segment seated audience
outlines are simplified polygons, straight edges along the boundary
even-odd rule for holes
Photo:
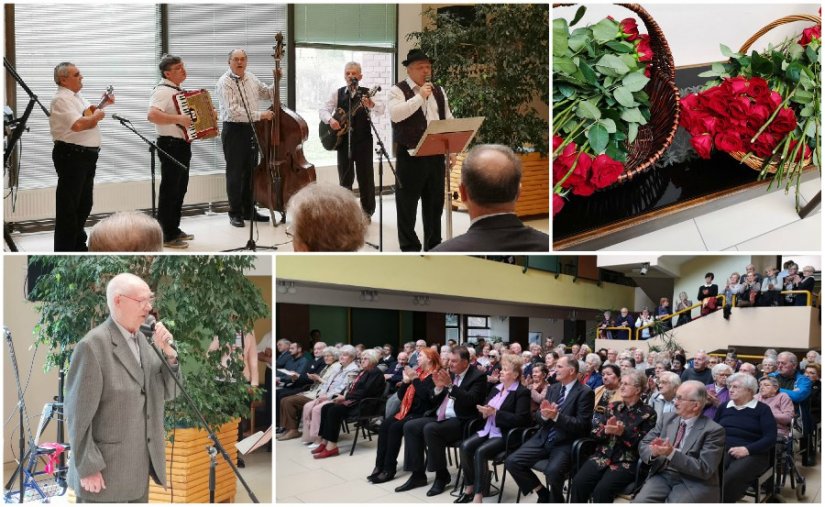
[[[322,352],[325,367],[316,373],[307,373],[307,378],[315,384],[307,391],[284,397],[280,403],[281,417],[280,419],[287,431],[276,438],[281,441],[299,437],[303,435],[298,430],[298,423],[303,407],[323,393],[325,394],[331,387],[332,380],[341,369],[341,365],[338,361],[339,355],[338,351],[332,347],[325,347]],[[346,378],[346,374],[337,376]]]
[[[437,353],[431,349],[425,349],[419,356],[419,363],[417,369],[405,368],[402,383],[398,389],[398,396],[401,401],[400,410],[392,417],[386,418],[381,425],[378,433],[378,437],[375,467],[367,480],[375,484],[387,482],[395,477],[397,469],[397,460],[403,440],[403,429],[405,424],[412,420],[423,416],[428,412],[436,408],[435,400],[433,375],[442,369],[440,359]]]
[[[802,275],[796,275],[793,277],[792,290],[797,291],[806,291],[813,293],[816,281],[814,277],[815,269],[811,266],[806,266],[802,268]],[[804,293],[793,294],[793,304],[796,306],[804,306],[808,305],[808,299],[809,295]]]
[[[545,364],[547,367],[547,379],[550,384],[555,383],[556,368],[557,362],[560,356],[558,352],[552,351],[545,354]]]
[[[602,377],[599,371],[601,364],[601,360],[598,354],[588,353],[584,362],[585,366],[584,375],[582,381],[586,385],[593,391],[603,383]]]
[[[798,272],[799,267],[795,262],[790,262],[786,269],[786,271],[782,277],[783,291],[790,291],[794,290],[795,285],[801,281],[801,277]],[[785,306],[795,306],[796,294],[785,294],[782,303]]]
[[[435,402],[438,407],[434,415],[414,419],[404,426],[404,469],[411,472],[409,479],[394,490],[398,493],[427,485],[426,469],[436,473],[432,487],[426,492],[427,496],[435,496],[442,493],[450,481],[450,474],[447,469],[446,446],[462,438],[467,423],[478,415],[477,406],[483,402],[488,391],[488,386],[484,374],[477,369],[469,367],[469,352],[466,347],[457,347],[451,354],[449,375],[444,369],[433,378],[435,385]]]
[[[700,286],[697,297],[697,300],[702,302],[701,312],[701,316],[704,316],[716,310],[718,305],[716,297],[718,294],[718,286],[712,283],[715,275],[711,272],[705,274],[705,281],[704,285]]]
[[[607,360],[603,362],[605,363],[603,364],[617,364],[618,356],[618,351],[615,349],[611,348],[607,350]]]
[[[486,367],[486,371],[487,381],[491,384],[497,384],[499,381],[499,374],[501,369],[500,360],[501,356],[498,350],[494,350],[489,353],[488,359],[489,361]]]
[[[484,423],[483,428],[462,442],[460,447],[461,467],[465,475],[465,489],[454,503],[482,503],[483,493],[489,489],[490,478],[487,463],[506,448],[504,437],[510,429],[529,425],[531,421],[530,412],[530,392],[519,383],[522,359],[515,355],[505,355],[502,360],[501,382],[490,391],[484,404],[476,407]]]
[[[339,455],[338,443],[342,421],[357,410],[357,403],[366,398],[381,396],[386,385],[383,374],[377,367],[380,356],[373,350],[365,350],[361,356],[361,371],[355,378],[346,393],[333,396],[330,403],[323,406],[321,412],[319,437],[321,437],[320,445],[312,451],[315,459],[322,459]]]
[[[614,499],[626,486],[634,481],[639,458],[639,442],[655,426],[656,420],[655,410],[641,401],[641,395],[645,388],[646,378],[642,372],[634,371],[622,376],[620,387],[621,402],[609,405],[607,420],[592,429],[592,436],[596,441],[596,451],[584,464],[573,479],[571,487],[571,503],[586,503],[590,498],[595,503],[612,503]]]
[[[777,424],[769,406],[754,399],[758,386],[756,379],[749,375],[740,373],[730,376],[727,381],[730,392],[730,402],[718,408],[714,421],[725,429],[724,487],[723,503],[733,503],[742,498],[751,482],[769,467],[770,453],[774,452],[777,434]]]
[[[777,361],[775,357],[770,356],[764,358],[761,364],[761,371],[762,375],[769,375],[777,371]]]
[[[813,423],[817,424],[821,422],[821,404],[822,400],[821,391],[821,367],[819,363],[808,364],[808,365],[805,369],[805,376],[809,378],[811,382],[811,403],[810,410],[813,421]]]
[[[751,363],[746,362],[742,362],[739,367],[738,372],[745,373],[749,374],[755,378],[759,377],[758,376],[755,365]]]
[[[292,218],[293,249],[297,252],[305,251],[316,252],[330,251],[335,252],[356,251],[364,245],[368,222],[367,218],[351,191],[337,185],[313,183],[307,185],[292,196],[288,204],[289,214]]]
[[[615,323],[612,317],[611,311],[608,310],[603,312],[603,319],[599,325],[599,339],[613,339],[613,331],[606,328],[610,327],[614,327]]]
[[[563,502],[563,484],[570,468],[572,445],[576,439],[589,435],[591,429],[594,400],[593,392],[587,387],[577,382],[578,372],[578,362],[571,356],[564,356],[558,360],[556,377],[558,381],[548,391],[547,398],[543,400],[535,418],[541,429],[505,459],[505,466],[524,495],[531,491],[536,491],[539,502],[546,503],[551,500],[558,503]],[[533,465],[544,459],[548,460],[544,472],[550,490],[545,487],[531,469]]]
[[[804,371],[806,367],[810,364],[821,364],[821,357],[819,353],[815,350],[809,350],[806,354],[805,359],[800,361],[800,370]]]
[[[640,348],[638,348],[633,351],[633,357],[635,364],[636,369],[643,372],[647,369],[646,358],[644,351]]]
[[[661,419],[663,414],[671,413],[676,411],[674,400],[678,389],[681,384],[680,378],[676,373],[668,371],[663,371],[658,375],[656,384],[658,390],[657,394],[651,397],[648,404],[654,408],[659,419]]]
[[[655,318],[662,322],[662,330],[665,331],[672,329],[672,318],[670,315],[673,313],[670,305],[669,298],[665,297],[661,297],[659,305],[655,310]]]
[[[89,236],[89,251],[94,252],[163,252],[163,231],[158,221],[142,212],[134,211],[121,211],[110,215],[93,226]]]
[[[725,357],[724,364],[726,364],[735,372],[737,372],[741,363],[738,359],[737,353],[733,352],[728,352]]]
[[[676,306],[676,312],[687,309],[693,306],[693,301],[689,300],[686,291],[679,292],[679,300]],[[692,320],[691,313],[690,311],[685,311],[685,312],[678,314],[676,326],[680,326],[689,322]]]
[[[350,385],[359,371],[359,367],[357,359],[358,355],[356,349],[350,345],[340,347],[338,354],[338,367],[334,368],[330,378],[324,382],[316,397],[304,405],[302,409],[302,420],[303,428],[302,441],[313,450],[320,446],[321,440],[319,435],[321,420],[321,411],[324,405],[332,402],[332,398],[341,395]]]
[[[761,285],[756,277],[755,273],[748,273],[743,281],[742,286],[741,293],[737,300],[737,307],[750,307],[757,306],[759,297],[761,293]]]
[[[781,296],[780,292],[783,287],[782,279],[778,276],[779,270],[775,267],[770,267],[766,269],[766,276],[762,279],[760,302],[760,306],[780,306]]]
[[[306,371],[310,363],[303,353],[303,349],[301,344],[297,342],[292,342],[289,346],[289,350],[288,355],[283,367],[279,367],[279,371],[276,372],[276,376],[279,383],[286,387],[290,387],[293,382],[303,373]]]
[[[713,420],[719,406],[724,406],[730,400],[730,393],[727,387],[727,379],[735,372],[726,364],[718,364],[711,369],[713,381],[713,383],[706,386],[709,404],[704,408],[703,415]]]
[[[704,385],[696,381],[688,381],[680,385],[674,398],[676,411],[657,417],[656,426],[644,437],[639,445],[640,456],[643,462],[650,464],[650,471],[640,491],[634,499],[633,503],[710,503],[719,501],[719,483],[718,468],[724,454],[725,432],[721,426],[701,414],[707,399]]]
[[[597,427],[600,423],[604,423],[607,419],[608,407],[611,403],[617,403],[621,401],[621,393],[619,392],[621,372],[619,367],[614,364],[602,365],[601,372],[603,384],[595,389],[594,394],[594,408],[592,424],[593,428]]]
[[[535,413],[540,403],[546,396],[549,385],[547,381],[548,374],[548,370],[545,363],[537,363],[533,368],[531,376],[531,381],[527,386],[529,390],[531,399],[531,405],[530,409],[531,415]]]
[[[483,144],[472,147],[462,164],[459,191],[462,202],[466,205],[471,221],[470,227],[466,233],[445,241],[431,250],[435,252],[463,252],[482,251],[517,252],[534,251],[545,252],[549,251],[549,236],[523,224],[514,211],[521,187],[521,161],[506,145]]]
[[[686,358],[684,353],[676,353],[673,357],[671,361],[671,371],[675,373],[680,376],[685,372],[685,366],[687,362]]]
[[[623,357],[619,360],[619,364],[622,375],[636,369],[636,364],[635,360],[631,357]]]
[[[785,439],[790,435],[792,419],[794,415],[794,408],[793,403],[790,398],[786,394],[779,391],[779,383],[775,377],[765,376],[759,380],[759,393],[755,395],[755,399],[769,406],[776,422],[777,428],[777,434],[781,439]]]

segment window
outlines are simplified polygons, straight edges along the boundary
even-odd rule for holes
[[[482,316],[466,315],[467,337],[468,341],[476,341],[480,338],[489,339],[490,335],[489,320],[488,316]]]
[[[361,64],[363,76],[362,86],[369,88],[380,85],[381,89],[374,100],[386,103],[388,90],[395,82],[395,62],[397,5],[393,4],[371,4],[367,5],[349,4],[303,4],[295,6],[296,89],[301,90],[296,99],[296,112],[310,124],[310,137],[303,147],[307,158],[317,166],[336,165],[336,151],[326,151],[321,145],[317,127],[320,121],[319,110],[336,90],[344,85],[344,65],[352,60]],[[389,114],[386,110],[382,116],[374,115],[373,122],[388,152],[391,148],[392,139]]]
[[[459,343],[461,342],[460,338],[459,315],[457,314],[445,314],[445,326],[446,328],[445,339],[448,340],[452,339]]]

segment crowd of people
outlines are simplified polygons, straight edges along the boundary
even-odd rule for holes
[[[742,361],[732,349],[723,356],[698,350],[689,357],[683,350],[648,352],[640,348],[626,350],[602,349],[594,352],[585,344],[568,347],[548,337],[543,344],[491,343],[480,340],[470,346],[428,344],[425,340],[406,342],[396,355],[391,344],[373,348],[315,342],[313,360],[305,357],[299,345],[280,340],[278,363],[283,371],[278,397],[278,441],[300,438],[317,460],[337,455],[342,420],[355,412],[359,400],[369,397],[386,399],[385,417],[374,420],[378,435],[374,467],[365,479],[375,485],[393,480],[400,471],[399,458],[403,447],[403,470],[411,473],[394,491],[402,492],[429,485],[427,471],[435,474],[426,496],[441,495],[452,480],[447,463],[447,447],[457,447],[465,482],[455,503],[481,502],[490,492],[490,462],[509,448],[504,465],[523,495],[535,492],[539,502],[561,502],[567,479],[572,502],[611,502],[621,493],[633,494],[635,502],[737,502],[772,461],[772,453],[784,452],[793,438],[792,424],[800,430],[801,464],[816,465],[815,429],[821,418],[821,356],[812,349],[801,362],[793,352],[768,349],[758,363]],[[593,439],[593,454],[573,470],[573,442],[583,438]],[[313,382],[296,390],[295,380],[303,375]],[[508,441],[511,430],[521,432],[522,438]],[[533,471],[541,462],[544,481]]]
[[[695,304],[698,308],[698,318],[722,308],[724,317],[728,320],[734,307],[806,306],[810,304],[815,286],[815,267],[809,266],[801,267],[791,259],[783,264],[782,272],[774,266],[767,266],[761,275],[753,264],[748,264],[743,274],[732,272],[721,291],[714,282],[715,276],[711,271],[705,275],[705,283],[700,286],[694,303],[683,290],[679,294],[675,309],[671,306],[669,297],[661,297],[658,305],[653,311],[648,307],[643,307],[636,317],[624,306],[616,316],[611,310],[606,310],[598,326],[599,338],[604,339],[634,339],[639,329],[639,339],[646,340],[656,335],[692,321],[692,311]],[[721,295],[725,296],[723,301],[718,300]]]

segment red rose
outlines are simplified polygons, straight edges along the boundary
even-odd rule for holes
[[[806,143],[804,146],[795,157],[795,161],[806,160],[811,158],[812,152],[810,147]],[[799,141],[793,139],[790,141],[789,154],[793,154],[795,148]]]
[[[561,145],[563,141],[562,137],[554,133],[553,138],[553,151],[555,152],[556,149]]]
[[[803,47],[808,45],[811,41],[821,39],[821,25],[815,25],[817,26],[810,27],[803,30],[802,36],[798,42]]]
[[[635,41],[639,37],[639,33],[636,21],[632,18],[625,18],[620,23],[620,29],[625,40],[630,41]]]
[[[729,112],[730,117],[734,119],[744,119],[748,116],[751,105],[750,99],[743,96],[734,97],[728,104]]]
[[[624,165],[605,154],[600,154],[594,160],[592,166],[592,176],[591,181],[596,188],[604,188],[616,182],[624,170]]]
[[[560,212],[564,206],[565,202],[563,198],[559,195],[554,193],[553,196],[553,216]]]
[[[589,181],[592,162],[592,157],[584,152],[580,152],[578,155],[578,161],[573,171],[563,185],[564,188],[573,187],[580,185]]]
[[[751,77],[748,89],[748,94],[759,102],[767,101],[770,93],[770,89],[767,82],[763,78],[757,77]]]
[[[728,130],[728,131],[721,132],[715,136],[714,141],[716,148],[729,153],[741,151],[743,150],[743,145],[742,141],[737,133]]]
[[[736,77],[725,79],[721,86],[731,95],[737,95],[745,92],[748,88],[748,81],[744,77],[740,76],[736,76]]]
[[[588,182],[581,182],[573,187],[572,192],[575,195],[584,196],[582,197],[587,197],[593,194],[596,188]]]
[[[764,158],[770,156],[772,152],[779,140],[776,136],[768,132],[764,132],[755,140],[757,141],[751,144],[751,150],[759,157]]]
[[[577,147],[574,142],[570,142],[569,144],[565,146],[562,152],[556,159],[557,162],[568,169],[571,167],[576,159],[576,153]]]
[[[711,151],[713,147],[713,141],[712,137],[708,134],[697,136],[691,137],[691,144],[699,156],[704,159],[710,159]]]
[[[768,119],[770,117],[771,111],[766,105],[758,103],[751,105],[750,113],[748,120],[748,124],[757,126],[757,128],[764,124]]]
[[[774,119],[769,128],[770,132],[780,137],[782,137],[796,128],[797,124],[797,120],[794,111],[790,108],[785,108],[780,111]]]
[[[782,97],[779,93],[775,91],[771,91],[768,97],[768,101],[769,103],[774,109],[778,107],[783,101]]]
[[[652,61],[653,52],[649,40],[649,35],[645,34],[641,34],[637,40],[635,41],[636,45],[636,54],[638,61],[643,62]]]
[[[727,104],[730,99],[730,95],[720,86],[716,86],[705,91],[700,94],[700,101],[701,105],[719,116],[726,116],[728,113],[727,108]]]

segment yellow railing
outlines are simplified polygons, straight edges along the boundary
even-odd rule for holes
[[[701,307],[703,303],[699,302],[689,307],[657,319],[652,323],[640,327],[635,330],[635,340],[639,340],[641,331],[647,328],[653,327],[660,323],[659,321],[666,320],[672,320],[673,317],[683,313],[692,311],[695,308]],[[723,307],[726,301],[726,297],[724,294],[716,295],[717,300],[721,298],[721,303]]]
[[[806,294],[806,306],[811,306],[812,302],[813,296],[811,291],[803,290],[789,290],[785,291],[780,292],[781,295],[798,294]],[[736,307],[737,300],[737,296],[735,293],[732,297],[732,306]]]

